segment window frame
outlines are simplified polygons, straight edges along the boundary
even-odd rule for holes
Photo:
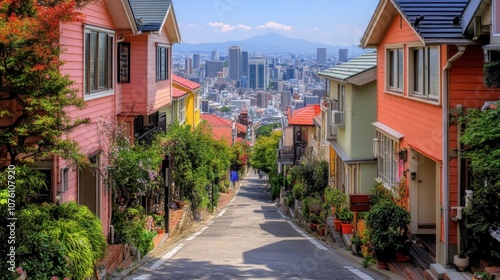
[[[115,37],[115,32],[112,30],[91,26],[85,26],[84,29],[83,40],[84,44],[83,61],[84,66],[83,93],[84,100],[90,100],[114,94],[115,74],[115,44],[116,46]],[[106,48],[104,52],[105,56],[103,61],[99,61],[99,44],[102,42],[101,35],[105,36]],[[91,67],[92,54],[91,51],[91,38],[92,34],[96,34],[95,52],[93,56],[96,56],[95,61]],[[99,71],[103,67],[99,62],[104,62],[104,70],[106,73],[103,77],[99,77],[100,73]],[[99,78],[104,78],[104,84],[102,87],[99,83]],[[94,84],[95,89],[92,89],[91,84]],[[90,79],[94,77],[94,82]]]
[[[412,47],[408,48],[409,56],[409,94],[410,96],[435,102],[440,102],[440,73],[439,69],[440,61],[440,46],[420,46],[418,47]]]
[[[156,82],[165,81],[169,79],[169,71],[170,67],[169,62],[170,47],[169,45],[161,44],[157,44],[156,47]],[[163,58],[161,54],[162,54],[163,49],[165,51],[164,56]],[[162,66],[164,66],[164,69],[162,69]]]
[[[404,67],[404,50],[403,46],[395,46],[386,48],[386,56],[385,60],[386,66],[386,74],[385,72],[386,80],[386,90],[400,94],[404,94],[404,73],[405,75]],[[394,56],[397,55],[397,57]]]
[[[380,131],[376,130],[376,137],[378,140],[378,154],[376,158],[377,160],[377,181],[381,182],[386,188],[391,188],[397,185],[398,175],[398,168],[399,160],[398,156],[399,146],[399,141],[394,140],[393,138]]]

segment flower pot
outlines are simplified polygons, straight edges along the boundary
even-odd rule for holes
[[[388,270],[388,266],[387,262],[379,261],[377,260],[376,264],[378,269],[383,269]]]
[[[348,223],[348,224],[341,223],[342,230],[342,234],[352,234],[353,230],[353,228],[352,224]]]
[[[342,230],[341,221],[337,219],[334,219],[335,230],[337,231],[341,231]]]
[[[165,228],[156,228],[157,233],[160,234],[164,234],[165,232]]]
[[[319,236],[325,236],[325,228],[323,227],[320,228],[322,229],[318,229],[317,232]]]
[[[395,256],[396,262],[401,263],[406,262],[410,260],[410,256],[409,256],[404,252],[400,250],[398,250],[395,252]]]
[[[310,222],[310,227],[311,231],[317,231],[318,224],[316,223],[314,223]]]
[[[183,209],[185,207],[186,203],[183,201],[176,201],[176,203],[179,209]]]
[[[454,260],[453,262],[455,266],[456,266],[459,271],[464,271],[469,265],[469,257],[460,257],[460,255],[456,255],[454,256]]]

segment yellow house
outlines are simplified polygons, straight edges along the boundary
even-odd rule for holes
[[[171,108],[172,112],[171,113],[172,118],[169,118],[170,123],[177,120],[181,123],[195,127],[200,123],[200,95],[201,85],[176,75],[172,75],[173,89],[173,102]]]

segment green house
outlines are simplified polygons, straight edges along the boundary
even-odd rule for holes
[[[361,193],[369,193],[377,176],[377,164],[373,152],[373,140],[375,133],[375,127],[371,124],[377,121],[377,101],[376,62],[377,56],[376,52],[370,52],[331,68],[321,71],[317,74],[326,80],[327,89],[325,101],[322,105],[322,131],[330,153],[330,184],[348,194]]]

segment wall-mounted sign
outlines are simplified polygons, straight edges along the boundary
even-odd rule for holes
[[[130,43],[124,42],[122,42],[118,44],[118,83],[130,83]]]

